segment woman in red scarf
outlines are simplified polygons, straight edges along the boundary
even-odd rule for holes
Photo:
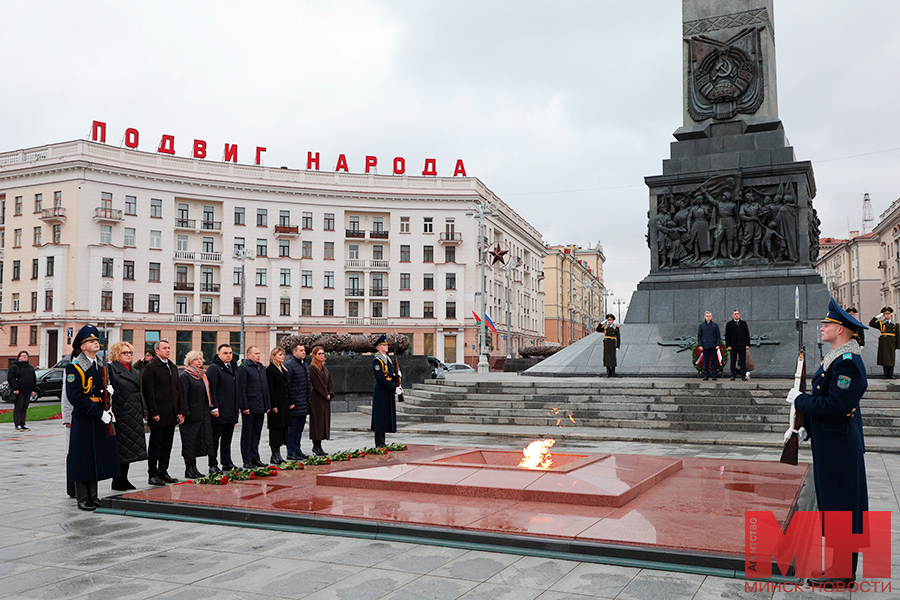
[[[203,370],[203,357],[200,351],[189,351],[184,359],[185,370],[179,377],[181,399],[184,407],[184,421],[179,427],[182,444],[182,453],[185,463],[185,478],[192,479],[203,477],[202,473],[198,471],[196,464],[197,457],[207,457],[212,446],[211,416],[217,416],[218,411],[212,407],[208,381]]]

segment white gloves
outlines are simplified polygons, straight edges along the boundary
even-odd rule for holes
[[[104,410],[101,416],[101,420],[104,424],[108,424],[112,421],[113,417],[112,412],[108,410]]]
[[[874,318],[877,319],[882,319],[884,315],[884,313],[880,313]]]
[[[403,394],[403,391],[401,387],[397,387],[395,390],[395,395],[398,397]]]
[[[804,427],[800,427],[798,431],[798,439],[799,443],[801,443],[809,439],[809,436],[807,431]]]
[[[803,393],[795,388],[792,388],[788,393],[786,398],[786,402],[793,405],[794,402],[797,397]]]
[[[108,391],[109,395],[112,395],[116,392],[111,384],[108,384],[107,387],[107,393]]]

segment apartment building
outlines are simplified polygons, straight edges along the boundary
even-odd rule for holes
[[[607,296],[603,278],[603,265],[606,260],[599,242],[596,247],[584,249],[577,245],[547,246],[543,265],[545,300],[545,329],[547,341],[567,345],[585,337],[595,330],[598,323],[607,312],[606,302]]]

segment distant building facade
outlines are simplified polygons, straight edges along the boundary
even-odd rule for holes
[[[599,321],[607,311],[606,301],[607,296],[603,278],[603,266],[606,259],[599,241],[596,247],[584,249],[577,245],[547,246],[543,264],[545,301],[545,329],[547,341],[567,345],[585,337],[594,331]]]
[[[472,202],[489,202],[495,209],[485,219],[486,241],[502,243],[516,260],[510,283],[510,324],[514,348],[544,340],[544,306],[540,273],[546,253],[538,231],[473,177],[415,177],[292,170],[179,158],[80,140],[0,154],[0,362],[24,349],[40,356],[39,365],[48,366],[69,352],[73,335],[84,323],[109,324],[109,342],[127,340],[140,349],[164,337],[174,344],[178,360],[190,349],[202,350],[208,362],[221,342],[238,346],[241,308],[241,264],[234,251],[248,248],[256,257],[244,264],[246,344],[260,346],[264,354],[286,334],[399,332],[413,338],[413,353],[434,355],[447,362],[478,362],[474,312],[479,289],[478,220],[464,215]],[[506,277],[498,268],[487,268],[487,300],[496,327],[506,333]],[[494,344],[493,356],[504,356],[503,344]]]
[[[820,248],[828,248],[821,251],[815,266],[835,300],[844,307],[854,306],[859,312],[860,318],[866,321],[879,312],[881,305],[881,272],[878,267],[881,253],[879,238],[874,232],[860,236],[858,231],[851,231],[850,239],[823,238],[828,241],[823,245],[820,239]]]
[[[880,252],[878,258],[878,264],[880,272],[880,305],[891,305],[896,311],[900,305],[900,199],[893,202],[889,208],[880,215],[880,221],[872,231],[879,238]]]

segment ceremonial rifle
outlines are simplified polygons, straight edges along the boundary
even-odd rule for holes
[[[397,358],[396,348],[395,351],[394,357],[395,375],[395,382],[397,387],[402,389],[401,382],[401,373],[398,359]],[[404,402],[404,396],[402,392],[397,397],[397,402]],[[395,334],[394,343],[396,347],[398,336],[395,329]]]
[[[799,440],[799,436],[798,432],[803,423],[803,415],[796,410],[794,404],[791,405],[789,429],[785,432],[784,448],[779,462],[792,465],[798,465]],[[806,382],[805,348],[801,348],[798,359],[797,368],[795,374],[794,387],[802,392],[805,392]]]
[[[104,326],[104,344],[102,364],[102,377],[103,381],[102,402],[104,411],[111,411],[112,409],[110,394],[108,390],[109,386],[108,365],[108,330]],[[115,430],[112,419],[107,425],[107,437],[115,436]]]

